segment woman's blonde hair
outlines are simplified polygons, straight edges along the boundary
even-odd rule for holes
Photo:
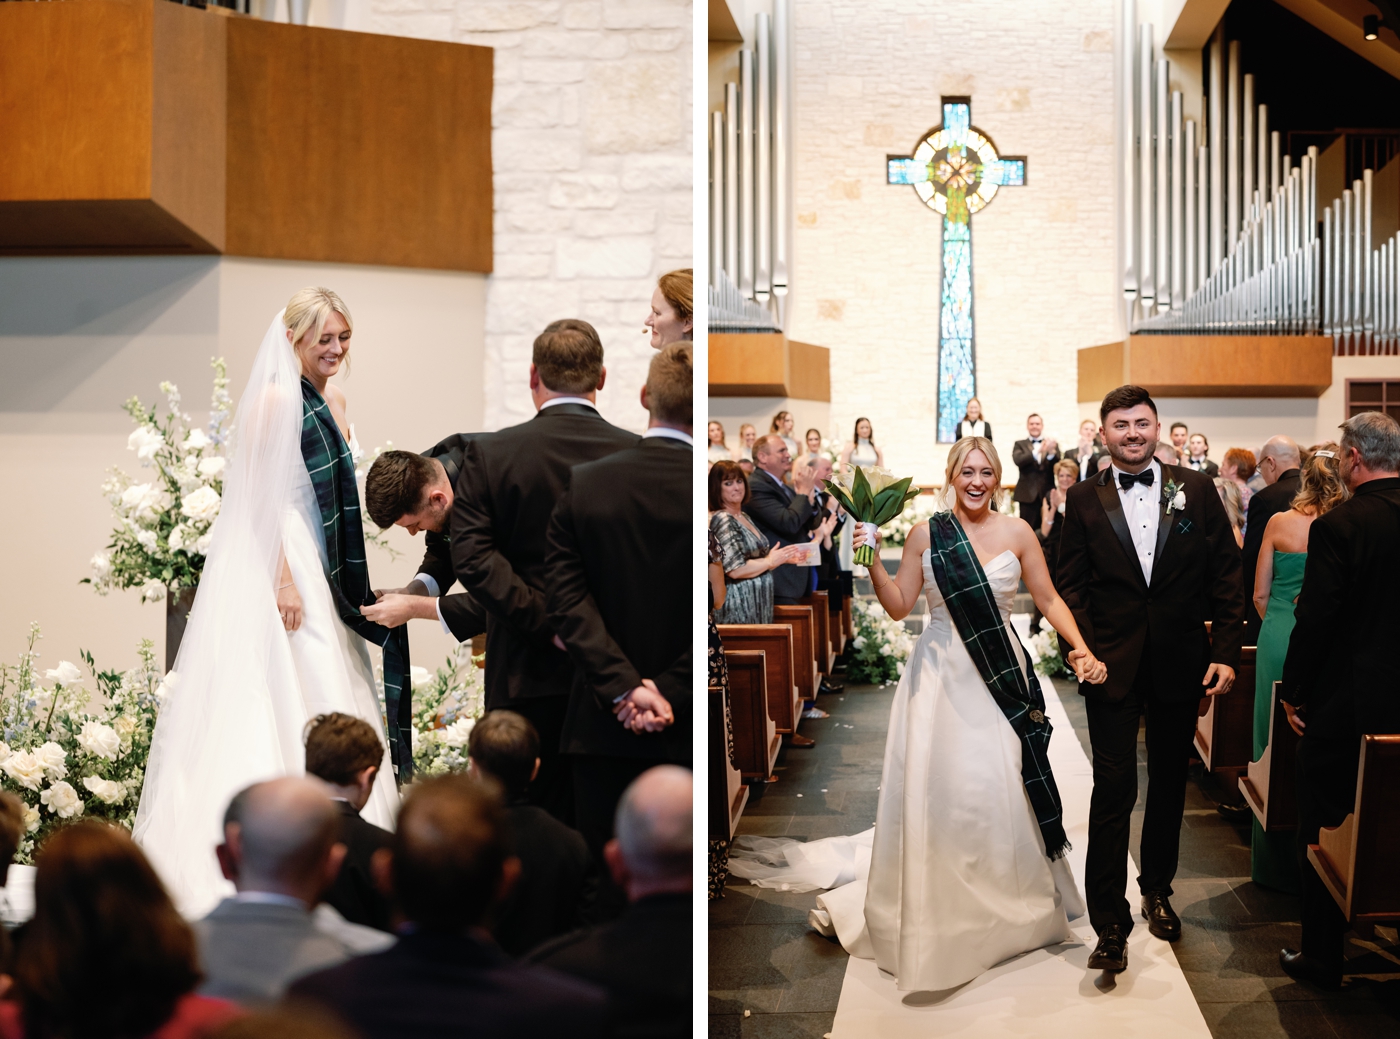
[[[1079,463],[1071,459],[1065,458],[1056,463],[1053,470],[1056,477],[1063,471],[1070,471],[1074,476],[1077,481],[1079,477]]]
[[[1002,466],[997,452],[992,442],[985,437],[969,436],[958,440],[949,451],[946,472],[946,488],[951,489],[954,476],[962,467],[969,454],[976,449],[982,451],[992,466],[997,484],[999,489],[1002,476]]]
[[[313,341],[318,341],[331,314],[338,313],[344,320],[348,330],[353,331],[353,320],[343,300],[333,291],[323,287],[308,287],[297,291],[287,303],[284,314],[284,324],[291,333],[293,350],[309,333]],[[344,358],[348,367],[348,349]]]
[[[1226,511],[1233,529],[1238,530],[1242,527],[1243,519],[1242,496],[1238,486],[1232,479],[1216,476],[1213,480]]]
[[[676,312],[678,318],[682,320],[691,320],[693,316],[693,269],[687,268],[666,272],[658,279],[658,286],[663,296]]]
[[[1290,506],[1295,510],[1319,517],[1347,499],[1349,493],[1340,476],[1339,467],[1340,449],[1336,443],[1328,442],[1314,446],[1308,459],[1302,466],[1300,488]],[[1327,456],[1319,452],[1331,452]]]

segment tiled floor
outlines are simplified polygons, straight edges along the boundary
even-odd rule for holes
[[[1174,949],[1215,1039],[1288,1036],[1292,1039],[1352,1039],[1400,1036],[1400,951],[1393,931],[1376,939],[1383,951],[1371,952],[1351,943],[1352,972],[1391,976],[1380,981],[1354,980],[1339,994],[1323,994],[1284,976],[1276,959],[1281,946],[1298,946],[1297,899],[1261,889],[1249,881],[1249,827],[1226,822],[1214,809],[1214,781],[1196,771],[1189,785],[1174,906],[1183,918],[1184,934]],[[710,1036],[752,1039],[822,1038],[831,1029],[848,958],[838,944],[809,930],[805,920],[814,895],[775,892],[734,881],[727,887],[725,897],[710,903]],[[892,688],[851,687],[846,693],[820,698],[831,718],[804,721],[801,731],[819,741],[815,749],[782,751],[778,782],[752,792],[740,833],[814,838],[859,832],[873,824]],[[1089,750],[1082,701],[1072,694],[1063,698],[1077,737]],[[1140,790],[1146,791],[1145,766],[1140,763]]]

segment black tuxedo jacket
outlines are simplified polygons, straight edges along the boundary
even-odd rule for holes
[[[815,504],[804,495],[799,495],[764,471],[756,470],[749,476],[750,498],[744,509],[756,526],[768,539],[772,546],[800,544],[809,541],[814,518],[819,520]],[[775,596],[797,599],[807,594],[811,587],[811,569],[790,564],[785,564],[772,571],[773,591]]]
[[[550,627],[561,635],[577,668],[560,748],[566,753],[629,757],[688,764],[692,757],[692,588],[694,571],[692,490],[695,454],[689,445],[669,437],[651,437],[600,460],[574,467],[569,491],[560,499],[550,522],[547,597]],[[636,734],[624,728],[612,713],[613,701],[640,685],[643,678],[652,679],[674,710],[675,722],[661,732]]]
[[[520,802],[507,808],[513,853],[521,860],[520,876],[504,900],[493,908],[491,930],[499,946],[513,957],[523,955],[545,941],[573,931],[585,924],[596,892],[598,875],[582,835],[536,806]]]
[[[1203,460],[1201,469],[1192,471],[1198,471],[1203,475],[1213,480],[1219,475],[1219,469],[1218,464],[1207,458]],[[1184,468],[1191,468],[1188,462],[1182,464]]]
[[[601,988],[546,967],[516,965],[493,943],[471,934],[451,935],[421,932],[403,934],[395,945],[383,952],[357,957],[335,967],[308,975],[289,987],[287,1001],[315,1003],[336,1015],[361,1039],[402,1039],[409,1036],[448,1039],[506,1036],[516,1039],[600,1039],[607,1034],[606,994]]]
[[[1310,529],[1304,577],[1283,672],[1282,700],[1297,707],[1307,707],[1305,740],[1338,740],[1348,745],[1354,761],[1361,735],[1400,733],[1400,669],[1396,665],[1394,641],[1400,626],[1400,600],[1395,593],[1396,576],[1400,574],[1400,479],[1388,478],[1363,483],[1349,500],[1314,521]]]
[[[452,520],[451,558],[456,577],[493,618],[487,630],[486,677],[487,708],[506,707],[510,700],[568,696],[575,670],[567,655],[553,646],[544,595],[552,579],[545,565],[549,517],[568,484],[571,468],[637,444],[640,438],[607,422],[591,406],[562,404],[544,408],[527,422],[492,433],[478,435],[468,442],[456,488]]]
[[[1096,477],[1099,460],[1107,454],[1106,450],[1096,445],[1089,458],[1087,469],[1081,468],[1080,480],[1090,480]],[[1063,456],[1074,462],[1077,466],[1081,463],[1078,451],[1078,445],[1076,444],[1074,451]],[[1049,487],[1053,487],[1054,483],[1052,470]]]
[[[1057,454],[1044,454],[1042,441],[1042,460],[1037,463],[1032,452],[1033,445],[1028,438],[1016,441],[1013,448],[1012,459],[1020,473],[1013,497],[1016,502],[1038,504],[1053,484],[1053,466],[1061,457]]]
[[[1261,621],[1253,604],[1253,597],[1258,559],[1266,526],[1272,516],[1288,510],[1300,487],[1300,470],[1295,468],[1283,472],[1275,483],[1254,493],[1251,497],[1247,512],[1247,521],[1242,552],[1243,580],[1246,598],[1246,632],[1253,637],[1246,639],[1246,644],[1254,644]]]
[[[392,834],[363,819],[358,811],[346,801],[336,801],[341,817],[338,841],[346,845],[347,852],[336,881],[324,899],[348,921],[386,931],[391,931],[391,907],[389,901],[377,888],[371,869],[371,859],[375,852],[390,845]]]
[[[1080,684],[1080,693],[1094,699],[1119,700],[1131,692],[1139,667],[1150,667],[1156,694],[1167,701],[1197,700],[1204,692],[1201,683],[1210,662],[1239,669],[1244,603],[1239,551],[1218,493],[1210,479],[1182,467],[1162,465],[1163,500],[1167,481],[1175,481],[1185,491],[1185,509],[1169,511],[1162,501],[1150,586],[1145,580],[1125,519],[1112,468],[1069,489],[1059,542],[1056,584],[1091,651],[1107,665],[1107,681],[1101,685]],[[1205,622],[1213,622],[1208,637]]]
[[[446,594],[456,581],[451,559],[452,513],[448,515],[446,528],[443,532],[425,531],[425,553],[417,571],[433,578],[439,589],[439,605],[443,619],[457,640],[462,643],[486,631],[489,623],[489,615],[478,601],[466,592]],[[467,442],[480,434],[458,433],[445,439],[421,454],[425,457],[434,458],[443,464],[449,480],[455,487],[465,455]]]

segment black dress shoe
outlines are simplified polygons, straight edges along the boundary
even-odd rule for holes
[[[1157,892],[1143,894],[1141,905],[1142,914],[1152,935],[1165,941],[1175,941],[1180,937],[1181,931],[1180,919],[1170,906],[1167,895]]]
[[[1287,974],[1296,980],[1308,983],[1320,988],[1334,990],[1341,987],[1341,973],[1329,970],[1316,960],[1302,953],[1287,949],[1282,949],[1279,955],[1280,965]]]
[[[1127,938],[1122,927],[1116,924],[1109,924],[1100,934],[1095,948],[1088,959],[1088,969],[1118,972],[1126,970],[1127,965],[1126,944]]]

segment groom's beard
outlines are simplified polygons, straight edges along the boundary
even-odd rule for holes
[[[1121,465],[1137,465],[1150,461],[1156,441],[1149,441],[1144,438],[1140,440],[1129,440],[1119,443],[1106,443],[1106,448],[1113,460]],[[1137,457],[1130,457],[1128,452],[1133,452]]]

